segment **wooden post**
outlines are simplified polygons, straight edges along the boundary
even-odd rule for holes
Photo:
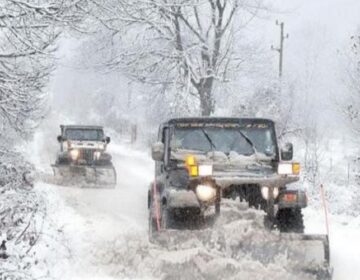
[[[134,124],[132,125],[131,126],[131,144],[135,143],[137,139],[137,126],[138,125]]]

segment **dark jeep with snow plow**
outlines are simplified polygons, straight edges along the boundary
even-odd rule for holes
[[[332,279],[332,270],[330,263],[330,251],[328,235],[314,234],[304,234],[304,226],[302,209],[307,206],[307,198],[304,191],[287,186],[299,180],[300,164],[293,161],[293,145],[288,143],[280,150],[277,139],[274,122],[268,119],[246,118],[180,118],[168,120],[159,127],[158,140],[152,147],[152,156],[155,161],[155,178],[148,191],[149,227],[149,239],[155,242],[174,237],[179,222],[195,221],[195,229],[202,229],[196,226],[216,220],[221,211],[222,200],[230,198],[248,202],[249,206],[265,211],[264,225],[270,229],[276,228],[280,231],[276,240],[271,241],[275,248],[285,250],[287,257],[301,266],[301,270],[315,275],[316,279]],[[272,249],[266,250],[265,255],[269,254]],[[223,202],[223,208],[229,200]]]
[[[289,184],[299,180],[300,163],[292,162],[293,152],[293,144],[287,143],[283,149],[279,149],[274,122],[266,119],[216,118],[181,118],[170,120],[160,126],[158,140],[152,147],[152,155],[156,163],[156,178],[148,192],[149,222],[151,230],[170,227],[170,221],[185,214],[200,215],[209,207],[214,206],[215,214],[220,214],[221,198],[235,198],[239,197],[241,201],[247,201],[251,207],[260,208],[266,212],[265,221],[266,225],[272,228],[276,227],[283,232],[303,232],[304,228],[301,209],[307,206],[307,199],[304,190],[288,189]]]

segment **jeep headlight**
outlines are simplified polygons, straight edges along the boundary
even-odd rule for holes
[[[101,156],[101,152],[99,151],[95,151],[94,154],[94,158],[95,160],[99,160]]]
[[[80,152],[79,150],[75,149],[74,149],[70,151],[70,156],[73,161],[75,161],[79,158]]]
[[[187,167],[189,172],[189,175],[192,177],[199,177],[197,176],[203,177],[212,176],[213,174],[213,169],[212,165],[193,165]]]
[[[185,165],[191,177],[199,177],[197,176],[203,177],[212,176],[213,174],[213,166],[209,164],[202,164],[198,165],[197,162],[196,157],[192,155],[188,155],[190,156],[187,156],[185,161]]]
[[[205,202],[213,200],[216,196],[216,190],[213,186],[204,184],[201,184],[196,187],[196,194],[199,200]]]
[[[98,145],[98,147],[100,150],[104,150],[105,148],[105,144],[101,143]]]
[[[198,168],[198,175],[200,176],[204,176],[204,177],[208,176],[212,176],[213,174],[213,166],[211,165],[199,165]]]
[[[278,166],[278,174],[281,175],[299,175],[300,171],[300,164],[298,163],[279,163]]]

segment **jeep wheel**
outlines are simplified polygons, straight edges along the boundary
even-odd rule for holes
[[[287,208],[283,209],[279,209],[279,210],[276,216],[277,228],[282,232],[286,232],[303,233],[304,231],[304,227],[303,216],[300,208]]]
[[[170,210],[165,206],[163,206],[161,212],[161,229],[166,229],[171,228],[171,224],[172,220],[170,219],[172,219]]]
[[[265,228],[269,230],[273,230],[275,229],[275,225],[274,218],[272,218],[267,215],[265,215],[264,218],[263,223]]]

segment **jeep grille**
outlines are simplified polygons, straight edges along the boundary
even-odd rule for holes
[[[90,149],[81,149],[80,152],[80,159],[82,159],[86,161],[88,163],[92,163],[94,159],[94,150]]]

